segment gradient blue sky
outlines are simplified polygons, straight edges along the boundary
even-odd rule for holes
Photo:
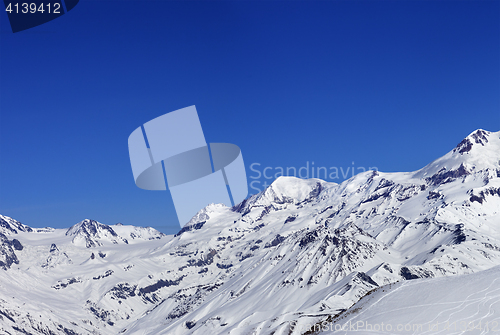
[[[13,35],[5,12],[0,17],[0,212],[31,226],[69,227],[87,217],[108,224],[121,223],[154,227],[166,233],[176,233],[179,227],[169,192],[144,191],[135,186],[128,156],[127,139],[130,133],[141,124],[167,112],[196,104],[207,142],[228,142],[240,145],[249,177],[257,174],[249,169],[252,163],[261,163],[260,167],[303,167],[308,162],[327,167],[376,167],[382,171],[410,171],[418,169],[449,151],[464,137],[477,128],[500,131],[500,2],[496,1],[205,1],[81,1],[71,12],[46,24]]]

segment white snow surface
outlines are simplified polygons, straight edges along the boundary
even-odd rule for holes
[[[500,266],[496,266],[488,270],[468,275],[406,281],[388,285],[375,289],[348,310],[328,322],[319,323],[305,330],[319,330],[321,334],[462,334],[492,334],[500,332],[500,316],[498,312],[500,308]]]
[[[213,203],[202,210],[175,236],[166,236],[151,228],[103,224],[88,218],[68,229],[31,228],[5,216],[0,216],[0,297],[0,334],[271,334],[299,334],[318,323],[335,320],[376,321],[399,323],[455,320],[494,321],[498,319],[498,267],[500,259],[500,134],[478,130],[467,137],[451,152],[418,171],[400,173],[364,172],[340,184],[330,183],[317,179],[303,180],[291,177],[280,177],[267,189],[232,208]]]

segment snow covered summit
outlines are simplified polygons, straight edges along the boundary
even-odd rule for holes
[[[457,173],[462,175],[476,171],[489,169],[494,172],[500,169],[499,155],[500,151],[500,132],[491,132],[480,129],[478,129],[465,138],[451,151],[442,157],[437,159],[422,169],[415,172],[415,177],[420,178],[431,177],[442,172],[450,174],[453,171],[458,171]]]
[[[127,226],[120,224],[112,226],[106,225],[90,219],[86,219],[67,229],[66,235],[73,237],[72,242],[77,245],[85,245],[87,248],[99,246],[109,242],[115,244],[123,243],[128,244],[129,240],[140,239],[145,240],[158,239],[165,235],[150,227],[143,227]]]
[[[82,221],[69,228],[66,233],[67,236],[73,236],[72,242],[77,245],[84,245],[88,248],[102,245],[102,241],[106,240],[115,244],[119,242],[129,243],[126,240],[118,236],[116,232],[109,226],[90,219],[86,219]]]
[[[19,232],[31,232],[32,230],[31,228],[15,220],[10,217],[2,215],[0,215],[0,233],[7,235],[16,234]]]

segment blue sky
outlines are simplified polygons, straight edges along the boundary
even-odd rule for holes
[[[166,233],[176,233],[179,227],[169,192],[141,190],[135,186],[128,156],[127,137],[138,126],[162,114],[196,104],[207,142],[225,142],[237,144],[241,148],[249,178],[258,176],[250,167],[262,171],[266,167],[294,167],[298,168],[314,163],[315,167],[359,168],[377,167],[381,171],[415,171],[449,151],[464,137],[477,128],[500,131],[500,1],[206,1],[81,1],[69,14],[35,28],[12,34],[5,12],[0,17],[0,212],[31,226],[69,227],[87,217],[108,224],[121,223],[154,227]],[[273,179],[250,179],[262,183]]]

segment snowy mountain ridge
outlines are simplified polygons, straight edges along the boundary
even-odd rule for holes
[[[357,302],[371,292],[384,290],[398,282],[427,280],[431,284],[435,278],[477,273],[500,266],[500,133],[477,130],[460,142],[455,149],[418,171],[400,173],[364,172],[338,184],[315,179],[303,180],[292,177],[280,177],[262,192],[247,199],[233,208],[212,204],[203,209],[175,236],[165,236],[151,229],[117,225],[108,226],[92,220],[85,220],[67,230],[36,231],[9,218],[0,217],[18,232],[3,235],[2,254],[12,262],[0,272],[0,329],[10,334],[24,331],[40,334],[303,334],[301,330],[339,315],[351,312]],[[499,318],[494,313],[484,318]]]
[[[20,232],[29,232],[33,231],[33,229],[7,216],[1,215],[0,216],[0,233],[6,235],[17,234]]]

